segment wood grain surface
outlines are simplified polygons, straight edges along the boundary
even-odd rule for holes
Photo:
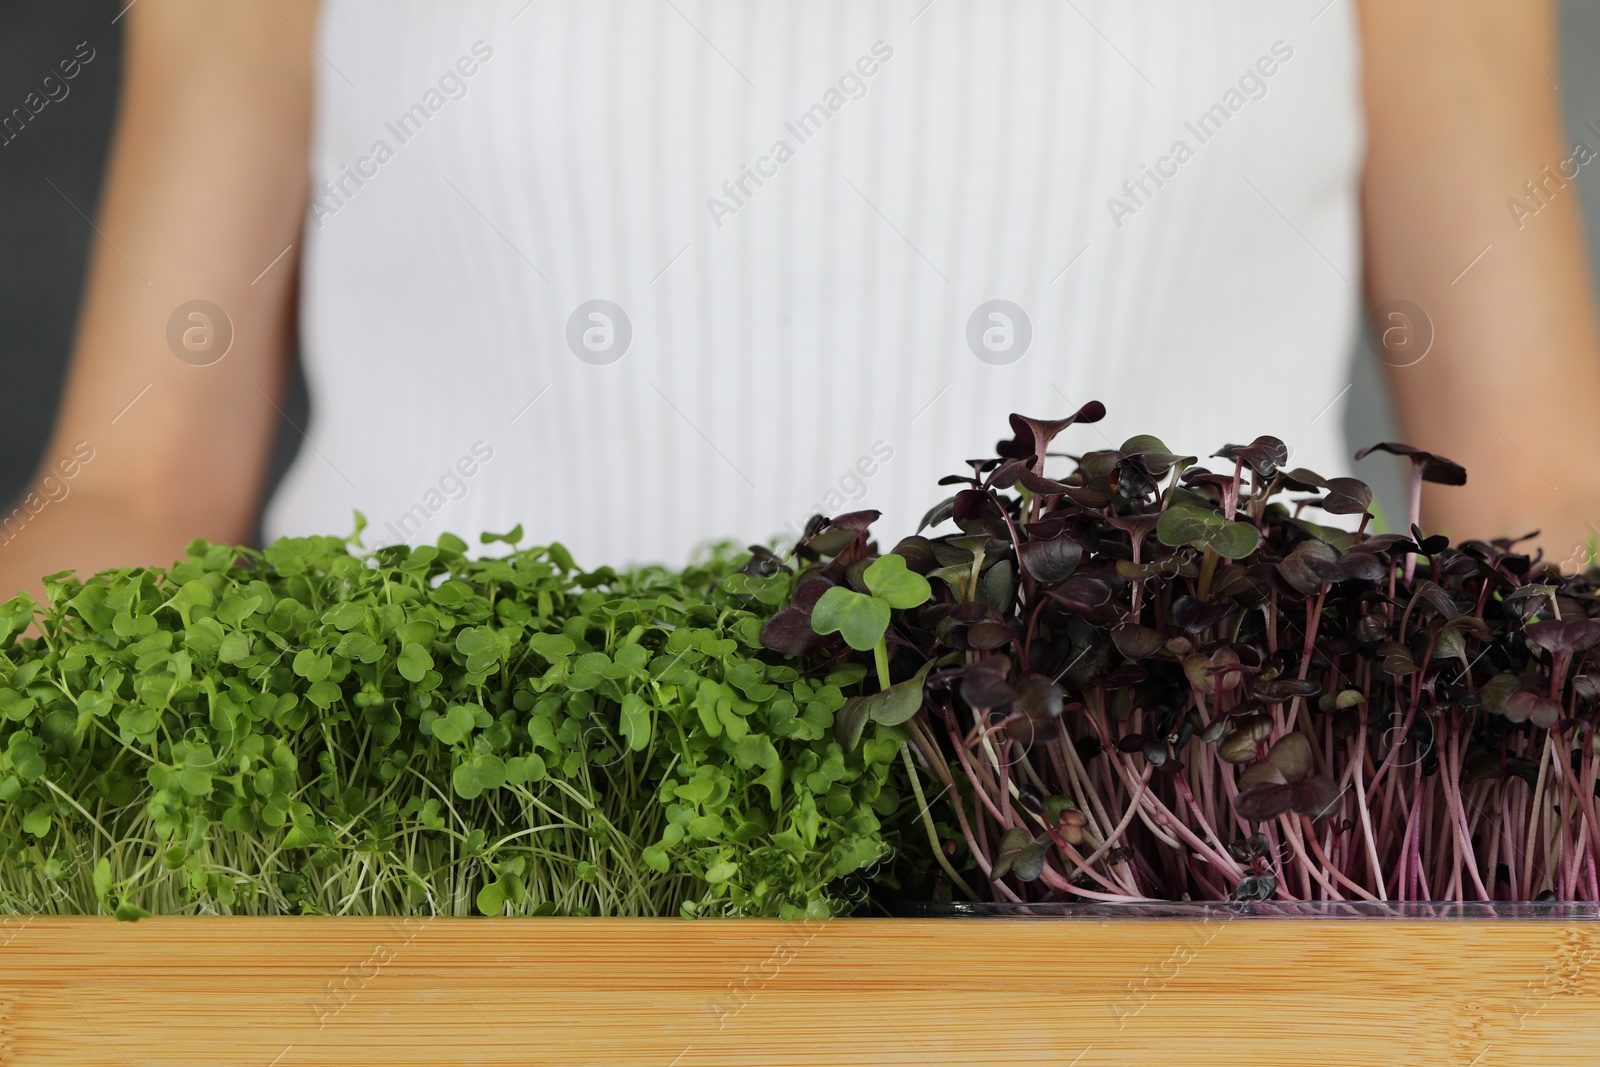
[[[837,920],[816,922],[637,920],[148,919],[132,925],[97,919],[14,918],[0,921],[0,1064],[57,1067],[284,1067],[375,1064],[696,1067],[700,1065],[1033,1064],[1124,1067],[1244,1064],[1260,1067],[1594,1065],[1600,1062],[1600,923],[1557,921],[1262,920]]]

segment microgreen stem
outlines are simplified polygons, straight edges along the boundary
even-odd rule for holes
[[[1424,465],[1421,461],[1412,461],[1408,516],[1409,515],[1408,537],[1412,528],[1420,528],[1421,501]],[[1404,581],[1408,586],[1412,583],[1418,554],[1412,552],[1407,552],[1404,570]]]

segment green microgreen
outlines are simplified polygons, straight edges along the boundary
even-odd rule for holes
[[[581,570],[562,546],[516,549],[499,558],[471,558],[463,541],[446,534],[434,545],[359,552],[339,537],[285,539],[259,552],[197,541],[175,566],[49,577],[42,605],[24,594],[0,607],[0,911],[140,914],[323,914],[830,915],[850,906],[834,889],[839,880],[889,854],[901,728],[875,725],[862,745],[843,746],[834,736],[835,718],[862,681],[852,668],[803,673],[794,659],[761,647],[761,627],[792,595],[793,575],[723,549],[690,569]],[[902,602],[907,578],[891,575],[887,595]],[[515,544],[519,531],[484,539]]]

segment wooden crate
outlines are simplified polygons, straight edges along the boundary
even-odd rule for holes
[[[57,1067],[295,1067],[306,1064],[591,1065],[657,1067],[868,1064],[1255,1065],[1262,1067],[1586,1065],[1600,1064],[1600,924],[1573,920],[1082,920],[858,919],[811,922],[639,920],[150,919],[131,925],[96,919],[0,919],[0,1064]]]

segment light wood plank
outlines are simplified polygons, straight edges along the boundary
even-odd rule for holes
[[[126,925],[107,920],[35,918],[0,921],[0,1064],[101,1067],[295,1067],[306,1064],[443,1064],[680,1067],[771,1065],[1037,1063],[1083,1067],[1242,1063],[1288,1067],[1373,1064],[1574,1067],[1600,1062],[1600,924],[1560,921],[1262,920],[842,920],[813,922],[637,920],[152,919]]]

